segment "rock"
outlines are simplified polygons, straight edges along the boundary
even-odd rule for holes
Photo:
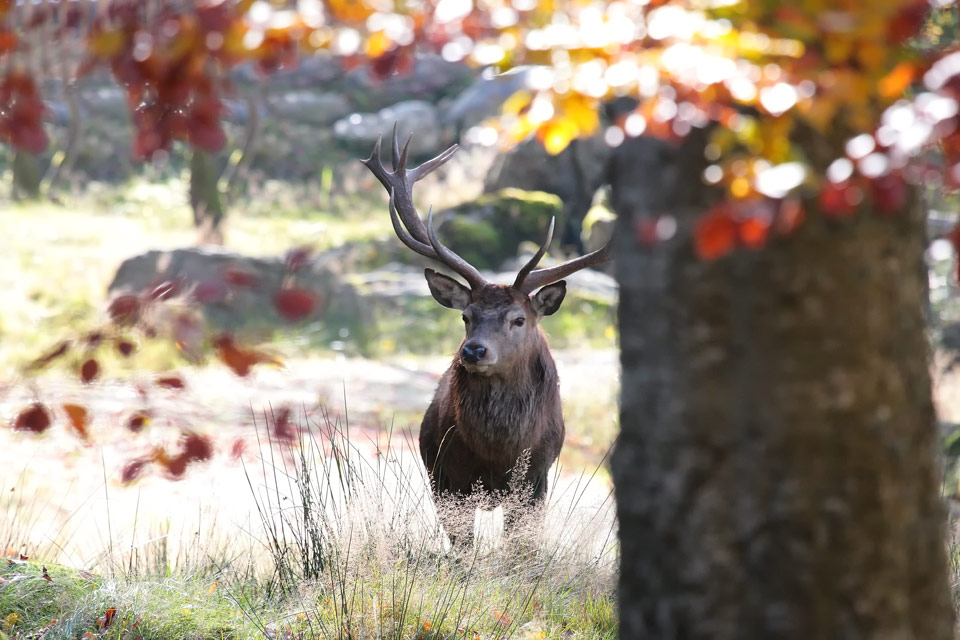
[[[495,159],[484,185],[484,191],[490,193],[509,187],[532,191],[541,191],[557,195],[563,201],[567,224],[558,228],[557,240],[565,245],[572,245],[581,250],[580,228],[596,192],[604,182],[604,171],[610,151],[601,137],[594,137],[575,140],[562,152],[556,155],[549,154],[540,142],[532,137]]]
[[[109,287],[111,293],[127,292],[137,294],[150,291],[163,281],[180,281],[183,295],[202,311],[208,323],[216,329],[265,328],[287,325],[274,307],[273,298],[289,280],[284,257],[268,258],[253,258],[210,247],[164,251],[152,251],[127,259],[122,263]],[[363,311],[353,287],[345,283],[336,252],[316,255],[295,277],[295,286],[313,291],[317,300],[316,310],[303,322],[320,321],[334,337],[342,327],[364,327]],[[350,331],[355,335],[361,335],[360,331]]]
[[[612,237],[616,215],[603,204],[596,204],[590,208],[585,217],[582,224],[581,237],[584,251],[588,253],[602,248]]]
[[[354,110],[350,102],[345,96],[335,93],[321,93],[305,90],[297,90],[270,96],[265,100],[271,116],[287,119],[298,123],[325,126],[329,125],[349,114]]]
[[[528,192],[516,189],[505,189],[496,193],[483,195],[478,198],[442,212],[437,230],[442,242],[479,269],[497,269],[504,261],[516,256],[518,248],[522,242],[532,242],[538,245],[543,242],[551,217],[557,217],[557,228],[562,228],[564,221],[563,203],[554,195],[541,192]]]
[[[443,132],[439,125],[439,115],[436,107],[428,102],[416,100],[398,103],[374,113],[355,113],[336,122],[333,128],[333,137],[341,143],[364,150],[368,152],[382,133],[388,139],[395,122],[399,123],[399,131],[403,141],[411,131],[415,134],[411,143],[410,152],[413,157],[419,157],[436,154],[445,146]]]
[[[91,90],[82,90],[79,94],[79,100],[81,107],[90,116],[101,119],[105,118],[115,121],[119,119],[124,122],[129,121],[130,113],[125,92],[116,86],[102,86]]]
[[[499,74],[485,73],[454,99],[444,111],[442,118],[443,124],[454,124],[461,130],[477,124],[491,117],[498,116],[502,103],[519,90],[525,88],[530,67],[517,67],[505,73]]]
[[[473,81],[476,72],[465,64],[446,61],[441,56],[434,54],[426,54],[415,57],[413,69],[407,74],[393,74],[380,80],[372,75],[368,64],[363,65],[347,73],[342,82],[337,83],[337,90],[349,97],[365,111],[374,111],[398,102],[416,99],[436,103],[442,99],[457,95]]]

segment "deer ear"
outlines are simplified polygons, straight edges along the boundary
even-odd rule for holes
[[[428,268],[424,272],[432,296],[443,306],[454,309],[462,310],[469,306],[471,291],[454,279]]]
[[[559,308],[566,294],[566,282],[562,280],[555,283],[545,286],[538,291],[531,299],[534,309],[539,315],[544,316],[550,315],[556,312]]]

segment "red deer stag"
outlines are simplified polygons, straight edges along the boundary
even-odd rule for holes
[[[530,504],[540,504],[547,493],[547,471],[558,456],[565,436],[556,367],[539,324],[540,317],[556,313],[567,291],[563,278],[579,270],[609,260],[611,245],[553,267],[535,269],[551,242],[555,223],[551,222],[545,243],[519,272],[513,285],[489,284],[474,267],[437,240],[430,211],[426,227],[412,201],[413,185],[452,157],[457,144],[416,168],[407,169],[407,154],[410,140],[399,150],[396,126],[393,133],[393,171],[387,171],[380,160],[381,142],[377,141],[370,158],[363,161],[390,194],[389,207],[393,227],[400,240],[415,252],[443,264],[466,280],[469,289],[454,279],[428,268],[424,274],[433,297],[443,306],[462,311],[466,335],[443,378],[422,421],[419,439],[420,451],[436,497],[448,492],[466,496],[479,487],[487,492],[504,493],[511,491],[513,471],[519,459],[529,456],[523,481],[531,488]]]

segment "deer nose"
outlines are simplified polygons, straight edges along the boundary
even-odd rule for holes
[[[487,351],[486,347],[478,344],[468,343],[461,348],[461,359],[470,364],[475,364],[484,358]]]

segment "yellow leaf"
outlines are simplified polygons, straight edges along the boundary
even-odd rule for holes
[[[387,52],[394,44],[384,31],[376,31],[369,36],[366,42],[365,47],[366,54],[371,58],[376,58]]]
[[[111,30],[98,30],[91,34],[89,41],[89,51],[96,57],[109,59],[120,53],[126,42],[126,34],[120,29],[113,29]]]
[[[504,115],[509,115],[514,116],[519,114],[523,111],[528,108],[532,100],[532,96],[530,92],[525,90],[520,90],[509,97],[503,104],[501,110]]]
[[[573,139],[577,138],[580,132],[574,121],[566,118],[554,118],[543,124],[537,131],[537,136],[543,144],[548,153],[552,155],[556,155],[562,152],[569,144]]]

